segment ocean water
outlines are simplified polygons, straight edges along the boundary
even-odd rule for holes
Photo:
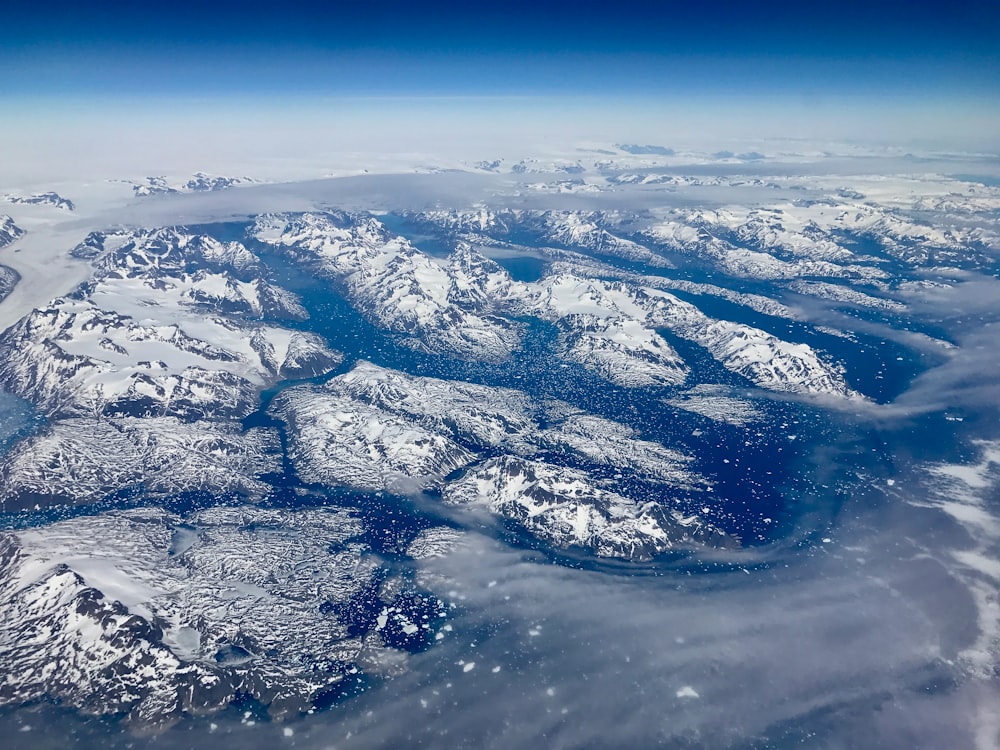
[[[543,275],[548,264],[546,260],[540,257],[529,255],[514,255],[510,254],[504,255],[492,254],[486,249],[485,254],[493,259],[506,270],[515,281],[530,283],[538,281]]]
[[[450,606],[449,629],[438,643],[411,650],[407,674],[388,680],[365,677],[330,696],[317,713],[275,724],[254,706],[237,706],[216,716],[186,719],[150,740],[111,720],[94,720],[46,703],[0,713],[0,734],[22,747],[123,748],[146,745],[171,749],[218,743],[247,748],[512,747],[606,748],[610,736],[619,746],[668,748],[969,747],[964,734],[940,717],[954,706],[989,699],[958,680],[949,659],[971,636],[954,623],[977,621],[972,595],[918,542],[929,532],[961,538],[961,531],[918,507],[899,502],[899,492],[916,492],[920,463],[950,457],[964,425],[937,412],[886,425],[852,413],[822,410],[799,400],[762,394],[745,395],[760,415],[745,426],[727,424],[663,403],[685,389],[619,389],[573,364],[553,362],[554,327],[538,320],[525,320],[525,347],[507,364],[464,362],[419,352],[375,328],[331,285],[248,241],[267,261],[273,281],[300,294],[311,319],[294,324],[321,334],[346,357],[342,366],[314,383],[347,371],[360,359],[414,374],[516,388],[539,400],[556,399],[634,427],[640,435],[696,457],[691,468],[714,481],[713,493],[677,492],[669,501],[697,510],[743,541],[744,549],[728,554],[678,554],[647,564],[616,563],[547,548],[514,528],[441,509],[433,495],[410,497],[303,486],[287,463],[266,503],[280,507],[335,503],[362,510],[366,540],[391,572],[413,571],[401,551],[422,528],[444,522],[464,529],[468,548],[425,564]],[[803,324],[769,318],[716,298],[691,297],[705,312],[823,348],[845,366],[851,384],[879,403],[891,400],[932,364],[899,344],[863,333],[840,339]],[[695,380],[741,391],[750,385],[715,362],[700,347],[664,333],[695,371]],[[0,413],[8,444],[32,424],[30,412],[0,397]],[[538,277],[546,263],[537,257],[509,256],[497,260],[525,281]],[[276,426],[266,410],[277,392],[300,383],[284,383],[262,395],[261,408],[245,424]],[[221,499],[189,495],[167,503],[180,513]],[[358,602],[351,615],[360,628],[377,615],[380,604]],[[931,698],[937,701],[914,735],[900,730]],[[210,229],[225,239],[243,239],[240,224]],[[448,247],[422,236],[416,244],[442,256]],[[691,270],[656,272],[718,283]],[[626,489],[655,496],[659,489],[633,482]],[[749,281],[740,291],[775,291],[768,285]],[[144,500],[118,498],[101,507]]]
[[[823,446],[827,473],[835,471],[828,455],[833,444],[853,432],[849,424],[832,424],[826,414],[794,400],[750,398],[760,418],[748,427],[738,427],[667,405],[664,400],[682,392],[685,388],[621,389],[571,363],[553,361],[552,350],[557,335],[553,325],[534,319],[524,320],[524,347],[510,361],[498,364],[464,361],[418,352],[401,340],[375,328],[345,300],[336,284],[312,276],[265,246],[247,243],[266,260],[274,281],[298,293],[311,318],[297,325],[324,335],[331,345],[345,354],[344,365],[316,382],[349,370],[359,360],[421,376],[439,377],[521,390],[537,400],[558,400],[635,428],[642,438],[657,441],[695,457],[692,469],[712,479],[713,492],[670,491],[669,503],[704,514],[726,531],[739,537],[745,545],[774,551],[823,533],[836,514],[842,498],[835,493],[817,493],[811,464],[816,462],[816,446]],[[741,389],[751,384],[716,363],[703,349],[664,333],[695,371],[693,382],[708,382]],[[617,488],[641,497],[662,498],[662,488],[627,479]],[[265,412],[275,394],[297,383],[284,383],[262,396],[262,409],[246,423],[277,425]],[[687,553],[656,562],[652,568],[701,565]],[[740,322],[758,324],[760,316],[735,316],[745,309],[731,304],[721,311]],[[526,548],[538,548],[537,542],[514,531],[510,529],[506,540]],[[575,558],[573,565],[606,567],[612,563]],[[288,488],[298,482],[290,470],[277,484]],[[857,472],[853,463],[838,480],[844,486]],[[531,275],[540,273],[544,264],[539,258],[531,258]],[[564,560],[562,551],[541,550]],[[351,497],[350,491],[340,491],[338,496]],[[809,330],[800,326],[799,334],[805,336]]]

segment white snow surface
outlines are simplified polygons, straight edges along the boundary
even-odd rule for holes
[[[641,323],[651,332],[658,328],[665,328],[706,348],[710,354],[728,369],[745,377],[758,386],[771,390],[859,399],[863,397],[847,385],[839,368],[826,362],[808,345],[790,343],[749,325],[710,318],[690,304],[665,291],[617,282],[607,282],[566,274],[543,279],[532,286],[526,305],[542,315],[558,320],[575,315],[588,315],[598,319],[613,320],[624,318]]]
[[[201,491],[259,497],[268,489],[259,477],[280,467],[280,446],[273,430],[244,430],[238,421],[257,409],[260,390],[288,377],[309,377],[331,370],[341,359],[319,336],[252,319],[259,316],[300,317],[305,313],[292,295],[271,285],[258,274],[259,262],[245,247],[171,229],[116,232],[89,236],[84,254],[97,265],[92,278],[71,294],[32,311],[0,337],[0,380],[6,389],[30,400],[51,421],[44,430],[30,435],[0,460],[0,474],[5,478],[0,501],[9,510],[56,502],[90,503],[118,491],[136,489],[156,494]]]
[[[444,489],[445,502],[480,504],[497,514],[513,520],[537,536],[559,547],[587,548],[598,556],[645,560],[670,549],[695,547],[706,543],[724,546],[735,543],[723,533],[696,516],[688,516],[664,504],[653,502],[642,503],[596,486],[590,476],[578,470],[514,456],[505,456],[489,460]]]
[[[224,708],[240,692],[263,702],[274,719],[308,710],[317,696],[340,681],[369,648],[380,649],[379,640],[348,635],[346,624],[320,610],[320,604],[343,603],[371,584],[378,567],[355,538],[362,529],[354,511],[339,508],[287,511],[239,507],[209,509],[183,518],[152,507],[79,518],[29,530],[0,534],[0,654],[6,667],[0,678],[0,705],[47,698],[61,700],[93,714],[122,713],[141,725],[166,723],[185,711],[210,712]],[[182,548],[174,543],[180,536],[189,539]]]
[[[491,458],[482,464],[482,453],[500,450],[521,455],[532,466],[549,466],[532,457],[551,451],[574,454],[594,471],[613,470],[657,485],[693,491],[704,490],[709,483],[688,470],[689,457],[655,442],[643,440],[629,427],[574,409],[545,406],[550,426],[543,430],[537,420],[543,408],[517,391],[408,375],[360,362],[352,371],[331,380],[323,386],[299,386],[282,392],[272,405],[272,412],[287,424],[288,453],[298,473],[306,482],[408,492],[438,485],[452,472],[469,467],[467,476],[444,487],[447,499],[495,464]],[[553,543],[593,548],[598,554],[625,557],[648,557],[680,544],[727,544],[732,541],[692,515],[687,517],[672,509],[673,497],[665,489],[644,500],[631,499],[599,487],[607,481],[583,469],[569,470],[577,490],[566,496],[562,511],[541,517],[528,530]],[[581,521],[569,531],[562,528],[570,504]],[[512,517],[513,505],[496,503],[487,506],[495,513]],[[684,531],[664,531],[680,524]]]
[[[449,262],[438,260],[416,249],[404,238],[392,235],[375,218],[357,219],[343,215],[306,214],[292,218],[266,217],[259,219],[253,233],[257,239],[288,248],[296,256],[315,266],[320,273],[342,286],[351,302],[376,324],[401,337],[417,348],[471,359],[504,360],[521,345],[518,325],[491,313],[492,301],[482,295],[491,291],[491,280],[501,274],[500,268],[480,256],[473,257],[468,249],[456,254]]]
[[[27,398],[49,413],[75,415],[99,413],[105,410],[201,417],[217,415],[245,416],[254,406],[256,391],[284,377],[319,374],[337,364],[340,358],[316,335],[248,321],[236,312],[263,312],[262,297],[271,299],[273,311],[298,316],[302,310],[287,292],[277,290],[260,277],[244,283],[236,274],[250,269],[257,260],[243,248],[167,229],[139,234],[100,258],[96,277],[71,296],[59,298],[29,314],[2,337],[0,349],[19,354],[5,357],[0,373],[6,388]],[[220,270],[186,273],[186,265],[211,263]]]
[[[847,386],[838,368],[826,362],[807,345],[789,343],[749,325],[716,320],[664,290],[629,283],[603,281],[574,273],[571,264],[537,282],[516,282],[500,267],[463,243],[447,261],[430,257],[387,230],[376,219],[339,214],[308,214],[296,217],[269,216],[259,220],[254,230],[258,239],[288,248],[346,287],[350,300],[379,326],[403,336],[416,347],[463,357],[502,360],[521,346],[517,326],[501,315],[528,314],[555,322],[561,328],[559,355],[625,387],[672,386],[684,383],[690,370],[673,348],[655,329],[665,328],[704,347],[725,366],[761,387],[779,391],[857,398],[861,396]],[[467,226],[505,227],[520,216],[512,212],[497,215],[482,211],[477,214],[426,215],[436,220]]]
[[[259,477],[281,469],[281,447],[276,431],[261,428],[243,430],[237,422],[211,421],[185,422],[174,417],[122,417],[101,419],[75,418],[58,420],[40,432],[19,443],[0,461],[0,508],[6,511],[30,508],[41,502],[92,503],[118,491],[140,489],[148,495],[174,495],[187,491],[207,491],[216,494],[234,493],[249,497],[262,497],[270,487]]]

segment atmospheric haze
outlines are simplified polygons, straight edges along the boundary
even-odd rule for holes
[[[389,4],[374,12],[301,3],[140,10],[124,3],[86,9],[60,3],[9,12],[0,35],[0,671],[0,731],[12,747],[404,747],[996,749],[1000,744],[1000,129],[996,12],[975,3],[898,8],[862,2],[812,10],[793,3],[716,3],[712,17],[682,6],[625,2],[609,12],[518,3],[497,10]]]

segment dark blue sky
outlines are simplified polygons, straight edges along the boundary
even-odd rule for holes
[[[995,2],[956,0],[947,3],[811,2],[609,2],[600,6],[514,1],[488,4],[436,3],[433,7],[401,2],[305,3],[300,2],[172,3],[154,7],[142,2],[53,2],[6,7],[0,32],[0,95],[255,93],[470,94],[720,92],[829,92],[920,96],[959,92],[974,95],[1000,94],[1000,15]]]

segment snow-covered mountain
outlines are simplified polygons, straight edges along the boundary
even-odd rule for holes
[[[0,265],[0,302],[2,302],[11,292],[20,280],[20,275],[13,269],[6,266]]]
[[[628,477],[636,477],[652,483],[661,483],[674,486],[701,489],[710,486],[706,479],[688,470],[692,457],[656,442],[641,439],[631,427],[579,410],[558,405],[555,411],[547,414],[548,427],[537,434],[536,443],[546,452],[575,456],[577,461],[628,473]]]
[[[68,211],[75,211],[75,204],[70,200],[61,196],[57,193],[51,192],[37,193],[28,196],[18,195],[7,195],[4,199],[13,204],[28,205],[45,205]]]
[[[342,395],[305,388],[284,391],[272,406],[272,413],[285,422],[290,439],[288,454],[300,478],[308,483],[406,492],[426,486],[474,460],[475,455],[446,436],[427,429],[406,417]]]
[[[284,328],[260,318],[302,318],[305,314],[293,295],[268,283],[260,274],[259,260],[243,247],[168,229],[116,237],[113,249],[104,250],[92,234],[88,247],[101,247],[94,276],[72,295],[35,310],[0,336],[0,382],[6,390],[29,400],[50,419],[48,426],[4,458],[0,472],[6,479],[0,497],[6,508],[25,507],[45,497],[64,502],[90,502],[110,492],[136,487],[167,493],[193,489],[258,493],[263,489],[256,477],[271,470],[275,439],[260,432],[239,430],[239,421],[258,409],[258,392],[284,379],[311,377],[329,371],[342,360],[317,334]]]
[[[191,178],[169,178],[165,176],[156,176],[146,177],[142,182],[132,182],[134,196],[139,197],[184,192],[206,192],[223,190],[234,186],[252,184],[259,182],[251,177],[241,176],[228,176],[212,175],[202,172],[196,172]]]
[[[184,183],[184,188],[188,190],[197,192],[214,191],[222,190],[233,186],[251,184],[258,182],[252,178],[246,176],[238,177],[214,175],[207,174],[203,172],[196,172],[188,181]]]
[[[459,253],[448,263],[422,253],[401,237],[395,236],[373,218],[336,214],[308,214],[295,217],[266,217],[258,221],[252,233],[259,240],[279,246],[340,287],[356,308],[373,322],[418,349],[472,359],[504,360],[520,345],[519,325],[492,313],[495,302],[487,296],[488,288],[474,293],[473,275],[480,285],[488,285],[490,277],[500,274],[499,268],[489,268],[486,259],[478,259],[479,268],[474,268],[468,252]]]
[[[514,521],[538,537],[558,547],[588,549],[598,556],[640,560],[648,559],[665,551],[707,545],[720,547],[735,546],[739,543],[695,515],[688,516],[661,503],[634,501],[595,485],[593,479],[581,471],[513,456],[503,456],[488,461],[445,489],[444,498],[449,503],[485,505],[492,512]]]
[[[658,364],[660,372],[673,373],[672,378],[664,377],[660,382],[683,383],[686,376],[684,366],[669,344],[655,333],[657,328],[666,329],[703,347],[726,368],[769,390],[857,398],[861,397],[847,385],[839,368],[826,362],[808,345],[790,343],[746,324],[714,319],[668,292],[616,282],[606,282],[562,273],[532,284],[526,301],[528,307],[569,327],[604,320],[618,354],[619,366],[645,366],[647,379],[652,379],[651,368]],[[582,363],[589,367],[609,366],[585,349],[568,349],[569,355],[578,354]],[[626,373],[613,382],[624,384],[632,374]]]
[[[761,226],[738,225],[734,228],[726,224],[722,229],[704,220],[704,212],[699,212],[697,218],[685,217],[684,221],[676,221],[669,218],[652,226],[647,232],[650,242],[672,252],[691,254],[710,262],[728,275],[740,278],[776,280],[810,277],[840,278],[875,282],[888,278],[888,274],[876,265],[845,262],[853,260],[853,254],[830,241],[802,241],[795,245],[796,253],[788,252],[785,245],[779,245],[783,252],[775,254],[771,251],[780,240]],[[761,235],[754,242],[753,231]]]
[[[306,712],[327,693],[362,671],[399,670],[408,651],[431,639],[445,612],[439,600],[397,577],[386,576],[358,538],[364,528],[355,511],[340,508],[288,511],[240,507],[209,509],[183,517],[155,508],[100,514],[17,532],[0,532],[0,656],[5,666],[0,678],[0,706],[53,699],[91,714],[122,715],[145,731],[185,715],[218,711],[239,698],[253,698],[276,720]]]
[[[0,215],[0,248],[6,247],[25,234],[24,230],[17,226],[10,216]]]
[[[119,491],[173,494],[193,489],[257,496],[268,490],[261,477],[278,470],[279,443],[266,427],[244,432],[237,422],[257,409],[257,393],[282,379],[310,377],[330,370],[340,360],[315,334],[284,328],[269,321],[304,318],[305,312],[294,296],[266,280],[260,259],[242,245],[170,229],[91,233],[72,253],[95,264],[94,277],[73,293],[31,313],[0,338],[0,378],[7,389],[30,400],[51,418],[49,425],[10,452],[0,467],[6,509],[30,507],[39,502],[92,502]],[[519,315],[531,315],[555,322],[559,335],[556,353],[621,386],[673,386],[687,382],[691,369],[657,330],[666,329],[703,347],[726,367],[767,389],[855,397],[838,370],[805,345],[788,343],[748,325],[712,319],[664,290],[561,273],[530,283],[514,281],[502,267],[462,243],[448,259],[432,258],[369,217],[312,214],[296,217],[265,217],[256,223],[254,234],[329,278],[372,321],[428,350],[472,358],[502,359],[519,347]],[[687,484],[682,458],[620,434],[621,426],[591,422],[588,430],[537,426],[538,407],[515,395],[446,381],[396,382],[392,398],[377,395],[391,377],[362,367],[320,389],[308,387],[281,394],[272,408],[291,428],[290,455],[301,477],[313,483],[406,490],[438,483],[452,472],[476,463],[482,450],[499,449],[528,457],[558,446],[594,463],[630,468],[641,475]]]
[[[995,217],[1000,201],[994,188],[970,185],[962,194],[917,180],[901,180],[899,185],[876,179],[864,188],[878,194],[874,197],[856,189],[799,178],[708,177],[640,171],[622,173],[611,170],[605,172],[610,186],[638,185],[682,189],[695,187],[752,188],[773,191],[775,197],[762,203],[725,205],[711,208],[681,206],[636,214],[622,211],[536,211],[521,209],[438,210],[406,215],[415,225],[431,227],[450,236],[475,242],[519,242],[575,250],[588,256],[639,261],[650,267],[669,267],[672,262],[694,263],[733,278],[795,284],[818,279],[845,287],[864,287],[864,293],[880,295],[892,289],[894,266],[901,262],[911,267],[944,266],[971,269],[988,267],[1000,243]]]
[[[675,350],[658,334],[633,318],[602,317],[594,314],[569,313],[556,321],[561,333],[559,355],[568,360],[576,362],[611,382],[625,387],[668,386],[681,384],[686,380],[689,370]]]
[[[0,365],[0,380],[11,391],[25,397],[52,414],[93,414],[174,415],[186,420],[208,417],[241,418],[254,409],[256,391],[286,377],[310,377],[330,369],[340,360],[315,334],[285,329],[263,322],[251,322],[253,318],[302,318],[305,313],[293,295],[260,277],[258,260],[242,246],[170,230],[137,233],[97,259],[95,276],[71,295],[33,312],[0,337],[0,350],[6,353]]]
[[[666,213],[646,232],[651,242],[680,253],[694,253],[712,261],[731,275],[775,279],[807,276],[849,279],[871,284],[890,278],[884,265],[899,260],[909,265],[953,265],[959,267],[977,267],[989,262],[989,250],[998,246],[996,235],[982,225],[968,222],[968,216],[950,225],[927,222],[925,203],[916,203],[911,210],[869,202],[859,203],[854,192],[838,190],[821,199],[776,202],[766,207],[751,208],[734,206],[718,209],[674,209]],[[982,212],[988,216],[991,205],[983,205]]]
[[[272,413],[286,423],[289,456],[300,477],[308,483],[410,492],[438,485],[453,473],[471,466],[466,478],[445,486],[446,499],[468,496],[470,477],[493,471],[493,463],[482,464],[482,457],[499,451],[521,455],[530,465],[544,466],[528,457],[573,454],[580,465],[628,471],[648,482],[692,490],[704,489],[709,483],[686,469],[691,458],[654,442],[639,439],[629,427],[576,410],[536,404],[520,392],[441,379],[412,376],[363,363],[321,386],[302,386],[284,390],[272,405]],[[582,469],[570,470],[552,466],[545,471],[563,473],[590,488],[587,493],[564,492],[559,512],[532,519],[525,528],[556,545],[586,548],[599,555],[632,558],[648,556],[682,544],[734,542],[721,534],[693,535],[666,530],[682,516],[662,494],[656,502],[631,499],[601,488],[607,481]],[[515,513],[510,505],[493,503],[489,510],[518,522],[525,522],[524,513]],[[565,512],[594,516],[584,526],[563,529]],[[694,516],[681,525],[711,526]]]
[[[343,287],[347,296],[370,320],[423,350],[474,359],[503,360],[520,347],[518,325],[510,316],[529,315],[554,322],[560,330],[558,355],[625,387],[668,386],[685,383],[688,366],[656,329],[667,329],[704,347],[726,367],[764,388],[787,392],[858,397],[844,380],[842,371],[804,344],[792,344],[745,324],[714,319],[668,292],[616,282],[611,283],[566,271],[534,282],[517,282],[501,267],[461,242],[450,259],[435,258],[423,253],[370,217],[309,214],[296,217],[265,217],[252,230],[257,239],[281,247]],[[480,212],[466,215],[450,212],[423,218],[444,223],[447,228],[477,226],[508,233],[520,214]]]
[[[501,444],[522,444],[535,425],[530,417],[531,404],[522,393],[432,378],[417,378],[362,362],[350,372],[332,379],[322,387],[304,386],[286,390],[272,403],[272,412],[286,423],[289,440],[289,455],[300,476],[308,482],[378,489],[393,488],[403,491],[426,486],[477,460],[476,450]]]
[[[737,152],[676,153],[662,146],[622,143],[610,149],[568,147],[548,155],[486,154],[419,166],[421,185],[480,185],[457,205],[429,193],[394,206],[395,188],[363,209],[254,214],[270,194],[283,206],[336,206],[337,188],[313,196],[311,183],[200,197],[254,180],[205,174],[153,177],[132,185],[136,196],[183,192],[184,217],[226,223],[193,228],[129,226],[171,210],[170,200],[132,200],[121,184],[79,193],[80,211],[54,192],[10,199],[13,218],[0,218],[3,258],[32,284],[0,265],[0,301],[15,322],[0,334],[0,707],[26,715],[47,704],[125,720],[153,732],[186,715],[223,712],[237,702],[278,721],[315,709],[414,663],[427,670],[396,694],[419,689],[421,712],[466,674],[474,691],[531,674],[531,658],[508,658],[522,642],[545,649],[546,637],[623,633],[616,610],[589,621],[594,601],[639,608],[640,622],[661,624],[666,602],[688,603],[708,621],[734,620],[792,579],[795,602],[833,581],[855,603],[858,580],[871,581],[892,533],[869,536],[883,506],[903,518],[920,482],[895,482],[897,457],[961,448],[952,429],[976,431],[968,374],[987,360],[1000,231],[1000,187],[938,176],[819,175],[787,165],[770,176],[750,143]],[[743,670],[748,649],[704,670],[706,640],[688,636],[691,611],[681,606],[663,636],[671,659],[654,693],[681,700],[725,694],[731,663]],[[878,691],[929,674],[912,654],[956,675],[958,647],[931,630],[924,600],[900,609],[906,648],[903,682],[874,680]],[[955,552],[927,542],[936,588],[949,576],[975,578],[975,587],[952,599],[990,619],[990,540]],[[978,544],[994,456],[977,466],[941,465],[949,525],[974,521]],[[801,631],[762,607],[751,631]],[[932,527],[933,498],[906,522],[907,535]],[[906,599],[915,579],[907,540],[904,577],[885,579]],[[977,645],[977,674],[995,674],[986,630]],[[407,185],[398,175],[358,180],[357,206],[371,185]],[[546,699],[570,694],[557,674],[538,679]],[[128,204],[120,217],[91,209],[111,195]],[[49,267],[66,282],[55,291],[36,291]],[[730,609],[699,597],[724,589],[736,592]],[[407,653],[455,637],[431,658],[410,659]],[[549,600],[572,605],[556,629]],[[632,649],[604,653],[617,671]],[[545,560],[554,588],[543,589],[537,560]],[[830,647],[829,629],[818,628],[816,654]],[[515,598],[527,590],[554,595],[536,603]],[[824,624],[832,610],[827,599],[812,599]],[[562,665],[576,687],[579,661]],[[942,446],[915,444],[931,433]]]
[[[281,445],[276,431],[260,428],[244,430],[237,421],[201,419],[191,422],[172,416],[116,416],[58,419],[13,447],[0,464],[0,508],[8,512],[64,504],[90,504],[111,496],[174,496],[187,492],[208,492],[221,496],[263,497],[271,487],[262,477],[281,471]]]
[[[469,211],[443,210],[402,214],[419,226],[423,224],[444,229],[455,234],[478,238],[486,237],[498,241],[510,241],[531,239],[532,243],[585,252],[590,256],[602,256],[643,263],[653,267],[671,267],[671,262],[662,255],[645,246],[623,236],[626,232],[615,233],[615,222],[613,216],[603,212],[535,211],[516,209],[483,209]]]

